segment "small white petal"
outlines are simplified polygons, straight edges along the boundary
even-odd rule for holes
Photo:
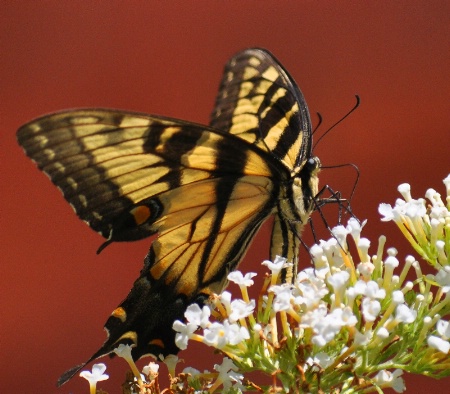
[[[239,271],[234,271],[229,274],[228,275],[228,280],[233,282],[240,286],[244,286],[248,287],[254,285],[254,281],[250,278],[252,278],[258,274],[251,272],[245,274],[245,276]]]
[[[396,307],[396,312],[395,316],[396,320],[401,322],[404,323],[410,323],[414,322],[417,316],[417,311],[410,309],[407,305],[401,304]]]
[[[142,371],[144,375],[156,374],[159,370],[159,364],[158,364],[154,362],[150,362],[148,365],[144,366]]]
[[[114,349],[114,352],[120,357],[127,359],[132,357],[131,355],[131,351],[132,347],[129,345],[120,344],[117,348]]]
[[[369,322],[375,321],[379,314],[381,310],[381,306],[379,302],[380,301],[369,299],[371,298],[365,297],[364,298],[361,303],[362,311],[363,315],[366,321],[371,321]]]
[[[394,220],[394,214],[392,206],[390,204],[382,203],[381,203],[378,208],[378,212],[383,216],[381,219],[381,221],[389,221]]]
[[[450,337],[450,326],[449,322],[441,319],[437,322],[436,327],[436,328],[439,334],[445,339],[449,339]]]
[[[447,196],[449,196],[450,198],[450,173],[443,181],[444,184],[446,188],[446,192]]]
[[[397,290],[392,293],[392,301],[397,304],[400,304],[404,302],[404,295],[402,291]]]
[[[394,256],[388,256],[385,261],[385,266],[389,267],[392,269],[393,269],[399,266],[399,260]]]
[[[432,348],[436,349],[445,354],[449,354],[448,353],[450,349],[450,343],[438,337],[434,336],[429,336],[427,339],[428,346]]]
[[[404,184],[400,184],[397,189],[400,194],[402,194],[403,198],[408,202],[410,199],[411,201],[411,193],[410,195],[411,188],[409,184],[407,183],[402,183]]]
[[[335,291],[339,291],[345,287],[350,277],[350,274],[346,271],[341,271],[336,273],[335,273],[328,277],[328,283],[333,287]]]
[[[79,376],[84,378],[90,382],[90,384],[94,384],[97,382],[107,380],[110,376],[104,373],[106,369],[106,365],[102,363],[97,363],[99,364],[94,364],[92,368],[92,372],[87,370],[80,372]]]
[[[389,337],[389,331],[384,327],[382,327],[378,329],[376,333],[376,336],[382,339],[385,339]]]

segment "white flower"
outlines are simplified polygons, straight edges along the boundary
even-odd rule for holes
[[[344,247],[346,244],[346,238],[347,236],[350,232],[347,228],[342,225],[339,225],[334,227],[331,231],[332,235],[336,238],[339,245],[339,247]]]
[[[429,214],[430,218],[436,219],[439,220],[444,220],[445,222],[445,218],[450,216],[450,213],[448,209],[444,206],[433,206]]]
[[[399,261],[395,256],[391,255],[390,255],[385,260],[384,264],[386,268],[394,269],[398,267],[399,265]]]
[[[192,376],[195,376],[200,374],[201,372],[198,370],[192,367],[187,367],[183,369],[182,373],[189,374]]]
[[[361,304],[362,310],[363,315],[365,320],[370,322],[375,321],[379,314],[381,310],[381,306],[379,302],[379,301],[366,297],[364,297]]]
[[[410,201],[411,199],[412,198],[410,193],[411,189],[410,185],[407,183],[402,183],[404,184],[400,184],[397,189],[400,194],[402,194],[402,195],[405,200],[406,201]]]
[[[319,245],[315,244],[311,247],[310,251],[314,264],[315,268],[319,269],[323,267],[328,267],[327,260],[326,256],[324,256],[324,251],[322,247]]]
[[[423,198],[418,200],[412,200],[407,203],[406,208],[405,215],[411,218],[420,218],[426,215],[426,209]]]
[[[396,304],[402,304],[404,301],[404,295],[402,291],[398,290],[392,292],[392,302]]]
[[[202,310],[198,304],[189,305],[184,314],[185,317],[189,323],[192,323],[203,328],[207,327],[210,324],[209,319],[211,312],[208,306],[204,305]]]
[[[132,347],[130,345],[120,344],[117,348],[113,349],[117,356],[118,356],[125,359],[132,359],[131,351]]]
[[[308,268],[298,273],[292,293],[295,304],[303,307],[307,310],[310,310],[316,307],[329,292],[329,290],[324,280],[326,273],[321,271],[329,272],[326,270],[321,270],[317,271],[312,268]]]
[[[353,316],[351,310],[344,310],[340,308],[334,309],[331,313],[327,314],[326,306],[324,305],[306,313],[303,317],[300,327],[311,327],[316,335],[312,339],[312,343],[320,347],[322,347],[331,341],[341,329],[341,327],[346,325],[351,326],[355,325],[357,322],[356,317]]]
[[[271,286],[269,291],[273,292],[276,294],[275,298],[273,302],[273,307],[275,312],[283,311],[287,311],[291,309],[291,305],[292,291],[290,286],[284,285],[279,285],[275,286]]]
[[[450,196],[450,173],[443,181],[444,184],[446,188],[446,192],[447,196]]]
[[[148,365],[144,366],[142,371],[144,375],[149,376],[155,375],[158,373],[159,369],[159,364],[158,364],[154,362],[150,362]]]
[[[359,222],[357,219],[352,217],[348,221],[346,228],[347,232],[350,233],[354,240],[359,240],[360,236],[361,233],[363,228],[367,222],[367,220],[362,221],[364,222]]]
[[[318,321],[322,321],[328,313],[327,309],[327,305],[321,303],[318,307],[311,310],[304,314],[301,321],[300,326],[303,328],[313,327]]]
[[[185,324],[177,319],[173,324],[172,329],[177,332],[175,339],[175,343],[178,348],[182,350],[186,349],[188,341],[192,336],[192,334],[198,329],[198,325],[194,323],[189,323]]]
[[[227,343],[227,339],[225,334],[224,325],[218,322],[213,322],[208,328],[204,329],[203,334],[205,343],[211,346],[213,346],[219,349],[223,348]]]
[[[325,369],[330,365],[332,364],[333,360],[327,353],[323,352],[318,352],[314,357],[314,358],[309,357],[306,361],[306,364],[314,368],[314,367],[318,366],[324,369]]]
[[[450,343],[441,338],[434,336],[429,336],[427,339],[428,346],[432,348],[436,349],[445,354],[449,354],[448,353],[450,349]]]
[[[280,273],[283,268],[287,268],[293,265],[291,264],[293,263],[287,263],[287,259],[276,255],[274,263],[268,260],[266,260],[261,264],[267,266],[272,273],[272,275],[276,275]]]
[[[340,319],[343,326],[353,327],[354,326],[358,323],[358,319],[357,318],[353,313],[352,309],[350,307],[346,307],[342,309],[338,308],[334,310],[333,310],[332,314],[336,313],[337,314],[338,314]]]
[[[437,322],[436,327],[436,329],[443,339],[449,339],[450,337],[450,326],[449,322],[441,319]]]
[[[370,257],[368,253],[368,252],[370,245],[370,241],[366,238],[359,238],[358,243],[357,241],[357,246],[359,250],[362,262],[365,263],[371,262],[370,261]]]
[[[355,284],[353,288],[354,288],[355,294],[363,295],[371,299],[381,299],[385,298],[386,294],[386,293],[385,289],[381,288],[380,290],[378,283],[374,281],[372,281],[366,282],[362,280],[358,280]]]
[[[243,375],[237,373],[238,369],[229,358],[225,357],[221,365],[215,364],[214,368],[219,374],[218,379],[223,385],[225,391],[229,389],[232,385],[232,381],[236,382],[240,385],[243,379]]]
[[[244,286],[247,287],[251,286],[255,283],[254,282],[251,278],[255,277],[257,274],[252,272],[246,273],[245,276],[239,271],[234,271],[227,275],[228,280],[233,282],[240,286]]]
[[[333,288],[336,293],[340,292],[345,290],[345,287],[350,277],[350,274],[346,271],[341,271],[333,274],[328,277],[327,281]]]
[[[87,380],[88,380],[90,385],[95,387],[95,386],[97,382],[107,380],[110,376],[104,373],[106,369],[106,365],[102,363],[97,363],[99,364],[94,364],[92,368],[92,372],[86,370],[82,371],[79,375]]]
[[[357,265],[357,269],[359,273],[364,279],[369,280],[375,268],[374,264],[370,262],[362,262]]]
[[[238,321],[236,320],[242,319],[248,316],[253,313],[255,306],[255,301],[251,299],[250,303],[246,303],[245,301],[238,299],[231,301],[231,312],[228,318],[231,323]]]
[[[381,327],[377,330],[376,335],[376,336],[382,339],[385,339],[389,337],[389,332],[385,327]]]
[[[374,333],[370,330],[367,331],[363,333],[356,331],[354,340],[354,344],[358,346],[364,346],[368,344],[372,338],[373,334]]]
[[[241,326],[237,324],[231,324],[226,320],[225,319],[223,326],[224,331],[226,339],[228,344],[232,345],[236,345],[245,340],[250,338],[250,336],[248,331],[246,327]]]
[[[244,375],[234,371],[230,371],[228,375],[230,380],[230,385],[232,381],[233,383],[234,381],[233,387],[237,388],[241,394],[245,388],[242,384],[243,378],[244,380]],[[224,381],[223,387],[224,385],[224,389],[228,389],[229,387],[227,383],[226,385]]]
[[[204,342],[209,345],[220,349],[228,344],[232,345],[236,345],[246,339],[250,338],[249,332],[246,328],[234,323],[232,325],[228,320],[224,320],[223,324],[216,322],[212,323],[208,328],[204,329]]]
[[[403,378],[400,377],[404,372],[397,368],[394,372],[392,372],[385,370],[380,371],[374,378],[374,382],[378,385],[383,388],[392,387],[395,391],[400,393],[406,390]]]
[[[324,286],[322,287],[327,288],[324,281],[330,271],[328,266],[319,269],[316,267],[312,268],[307,268],[299,272],[296,277],[295,280],[297,284],[309,282],[318,286],[318,288]]]
[[[435,279],[437,283],[441,286],[444,293],[448,293],[450,289],[450,266],[446,266],[442,268],[441,268],[435,276]]]
[[[220,301],[224,306],[227,312],[227,314],[230,314],[231,312],[231,300],[232,296],[230,292],[226,291],[224,291],[219,295],[219,299]]]
[[[176,366],[180,360],[177,355],[170,354],[164,357],[161,354],[160,356],[161,360],[166,364],[168,370],[171,376],[175,376],[175,370]]]
[[[378,211],[383,217],[382,216],[381,221],[390,221],[395,219],[395,217],[394,210],[390,204],[385,203],[381,203],[380,205],[379,203]]]
[[[417,311],[413,309],[410,309],[407,305],[403,304],[401,304],[396,307],[396,312],[395,319],[400,322],[405,323],[413,323],[417,316]]]

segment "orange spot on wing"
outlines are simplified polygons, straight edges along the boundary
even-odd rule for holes
[[[127,321],[126,320],[127,315],[125,310],[121,307],[118,307],[113,311],[111,315],[119,319],[123,322]]]
[[[140,225],[144,223],[148,220],[151,215],[151,213],[150,209],[146,206],[142,205],[132,209],[130,212],[132,214],[137,225]]]
[[[162,340],[158,339],[154,339],[149,342],[149,345],[154,345],[159,347],[163,349],[164,347],[165,349],[165,346]]]

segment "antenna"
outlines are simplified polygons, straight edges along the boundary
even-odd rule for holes
[[[318,112],[316,112],[318,118],[318,122],[316,126],[314,128],[312,132],[312,135],[316,134],[315,133],[319,128],[322,123],[323,119],[322,115]]]
[[[315,149],[318,144],[323,138],[325,136],[333,129],[345,119],[354,111],[359,107],[360,103],[360,99],[359,95],[355,95],[356,101],[356,103],[352,109],[339,120],[330,127],[325,133],[321,135],[314,145],[313,150]],[[316,127],[314,131],[316,131],[318,127]],[[321,122],[317,125],[319,126]],[[320,118],[321,120],[321,115]]]

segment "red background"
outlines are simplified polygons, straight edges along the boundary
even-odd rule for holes
[[[361,174],[352,207],[360,218],[370,219],[364,234],[375,242],[381,233],[388,235],[388,244],[398,246],[401,257],[409,252],[393,224],[379,223],[377,207],[380,202],[393,202],[397,196],[396,187],[400,182],[410,182],[415,196],[422,196],[428,186],[445,192],[441,181],[450,171],[449,145],[450,39],[448,1],[407,1],[392,2],[293,2],[208,2],[57,2],[3,2],[0,11],[0,26],[1,212],[0,385],[0,393],[88,393],[88,385],[79,377],[57,391],[55,381],[65,369],[87,358],[104,340],[103,324],[110,313],[126,295],[138,274],[150,241],[111,245],[99,257],[94,253],[102,240],[75,216],[56,188],[32,165],[15,142],[15,130],[23,123],[42,114],[70,107],[101,106],[157,113],[203,123],[208,122],[223,66],[232,53],[250,46],[261,46],[270,50],[279,58],[301,87],[312,114],[319,110],[326,121],[319,134],[353,106],[355,93],[361,95],[362,105],[351,116],[321,142],[315,151],[325,165],[356,163]],[[267,255],[269,235],[267,225],[258,235],[241,267],[244,272],[255,270]],[[348,196],[354,181],[354,171],[348,168],[340,170],[323,170],[322,180]],[[212,369],[210,351],[202,347],[181,354],[188,365]],[[409,393],[429,392],[449,384],[411,376],[407,380]],[[122,361],[109,362],[108,370],[115,378],[100,386],[115,394],[125,368]]]

